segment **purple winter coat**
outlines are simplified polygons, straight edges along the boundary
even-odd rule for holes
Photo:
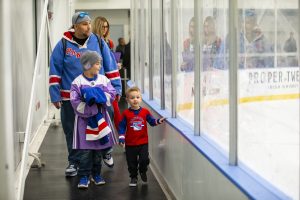
[[[112,85],[109,79],[104,75],[98,74],[99,75],[92,80],[88,79],[82,75],[79,75],[72,83],[70,93],[70,100],[75,113],[75,117],[73,139],[73,149],[81,149],[98,150],[105,149],[112,146],[116,144],[116,140],[114,136],[115,135],[112,131],[109,135],[109,142],[103,145],[100,144],[99,140],[91,141],[86,141],[86,135],[85,130],[86,132],[88,118],[94,116],[100,111],[111,129],[111,130],[115,130],[114,129],[109,116],[107,112],[107,107],[111,105],[116,95],[116,91]],[[98,87],[102,89],[105,94],[107,98],[106,104],[102,104],[100,109],[95,103],[91,106],[87,105],[84,101],[81,93],[81,89],[88,87]]]

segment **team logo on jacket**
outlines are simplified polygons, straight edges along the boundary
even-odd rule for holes
[[[129,126],[132,127],[134,131],[138,131],[142,130],[143,125],[144,126],[143,122],[143,118],[136,116],[138,117],[134,117],[130,122],[131,125]]]
[[[136,131],[142,130],[142,127],[145,126],[141,123],[143,122],[138,121],[137,122],[133,122],[131,126],[135,132]]]

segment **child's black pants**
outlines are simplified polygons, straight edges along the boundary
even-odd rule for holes
[[[126,153],[126,157],[128,166],[128,170],[131,178],[137,178],[138,172],[143,173],[147,171],[147,168],[150,162],[149,158],[148,145],[149,144],[142,144],[144,145],[131,146],[127,146],[125,147]]]

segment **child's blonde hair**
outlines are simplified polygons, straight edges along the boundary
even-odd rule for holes
[[[140,90],[137,86],[133,86],[133,87],[128,88],[126,92],[126,98],[130,95],[128,94],[134,91],[139,92],[140,94]]]

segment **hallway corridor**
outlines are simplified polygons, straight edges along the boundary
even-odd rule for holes
[[[61,125],[57,126],[52,124],[49,129],[42,144],[40,151],[42,160],[46,165],[40,169],[34,168],[31,169],[26,180],[24,196],[24,200],[96,200],[100,199],[113,200],[129,200],[133,199],[154,200],[163,200],[167,199],[152,173],[150,168],[148,172],[148,184],[143,186],[140,179],[137,187],[129,187],[128,185],[130,180],[128,175],[126,159],[123,149],[118,146],[114,147],[113,155],[115,166],[111,169],[104,165],[102,167],[102,174],[106,182],[106,184],[102,186],[95,186],[92,182],[87,190],[79,190],[77,187],[78,181],[78,177],[69,178],[64,176],[65,167],[67,166],[67,152],[64,134]]]

